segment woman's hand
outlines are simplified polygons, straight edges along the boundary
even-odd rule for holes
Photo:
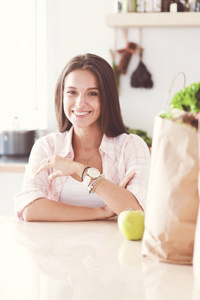
[[[107,205],[103,207],[101,207],[101,212],[102,216],[101,219],[111,218],[112,217],[116,216],[116,212],[115,214]]]
[[[37,175],[44,170],[51,168],[59,170],[48,176],[49,180],[52,180],[57,177],[62,176],[66,176],[76,174],[78,174],[80,177],[81,171],[84,167],[79,163],[69,160],[57,155],[51,157],[49,157],[43,160],[38,164],[37,165],[34,171],[35,175]]]
[[[134,178],[134,177],[136,173],[134,170],[133,172],[132,172],[125,176],[123,180],[120,182],[119,186],[125,188],[126,188],[127,185],[129,181],[133,178]]]

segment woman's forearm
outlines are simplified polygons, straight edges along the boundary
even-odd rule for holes
[[[103,179],[96,189],[96,194],[101,197],[102,200],[109,206],[111,210],[117,214],[117,215],[124,210],[132,209],[135,210],[143,210],[136,198],[131,192],[126,189],[111,182],[105,179]]]
[[[79,221],[90,220],[105,219],[111,217],[115,215],[109,208],[105,207],[101,207],[93,208],[87,207],[73,206],[58,202],[43,198],[34,201],[24,208],[23,213],[24,220],[28,222],[35,221]]]
[[[40,199],[35,201],[27,207],[27,211],[31,212],[24,213],[26,220],[47,221],[70,221],[89,220],[102,219],[107,218],[101,215],[106,212],[99,208],[93,209],[95,208],[72,206],[57,202],[46,199]],[[105,203],[115,214],[119,214],[121,211],[129,209],[138,210],[143,210],[136,198],[131,192],[124,188],[126,186],[119,186],[105,179],[103,179],[97,186],[95,191]],[[42,171],[51,167],[58,170],[54,173],[52,173],[49,177],[50,180],[54,180],[56,177],[61,176],[75,175],[81,178],[86,165],[76,162],[67,160],[59,156],[53,156],[53,157],[45,159],[36,166],[35,173],[36,176]],[[128,182],[133,175],[132,173],[130,178],[125,178]]]

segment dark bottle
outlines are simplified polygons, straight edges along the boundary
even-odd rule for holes
[[[190,10],[190,4],[189,0],[185,0],[185,12],[189,12]]]
[[[184,12],[185,10],[185,5],[179,0],[177,1],[178,11],[179,12]]]
[[[195,11],[198,12],[200,12],[200,0],[196,0],[196,7]]]
[[[161,9],[162,12],[169,12],[169,10],[170,2],[172,1],[168,0],[162,0],[162,4]]]

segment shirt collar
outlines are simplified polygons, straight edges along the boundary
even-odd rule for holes
[[[116,159],[116,140],[115,138],[111,138],[107,137],[104,133],[99,149],[101,155],[102,154],[104,153],[109,156],[109,158],[113,160],[114,162]],[[59,152],[59,155],[63,157],[72,158],[73,160],[74,156],[74,153],[72,145],[73,127],[74,126],[72,126],[69,131],[64,132],[65,135],[63,143]]]
[[[116,159],[116,140],[115,138],[111,138],[107,137],[104,133],[101,144],[99,150],[100,148],[100,153],[102,152],[109,156],[109,158],[111,158],[114,162]]]
[[[73,159],[74,155],[74,153],[72,145],[73,128],[73,126],[72,126],[69,131],[66,131],[63,133],[64,135],[63,143],[62,143],[59,153],[60,156],[64,157],[71,158]]]

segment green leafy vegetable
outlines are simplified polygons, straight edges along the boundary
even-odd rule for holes
[[[170,104],[171,109],[176,108],[183,109],[181,110],[197,113],[200,111],[200,82],[197,83],[194,83],[177,93],[173,98]]]
[[[159,115],[161,118],[172,119],[171,111],[167,112],[161,112]]]
[[[135,134],[141,137],[146,143],[150,148],[152,144],[152,138],[147,135],[147,132],[139,129],[132,129],[128,127],[126,129],[128,130],[126,131],[132,134]]]

